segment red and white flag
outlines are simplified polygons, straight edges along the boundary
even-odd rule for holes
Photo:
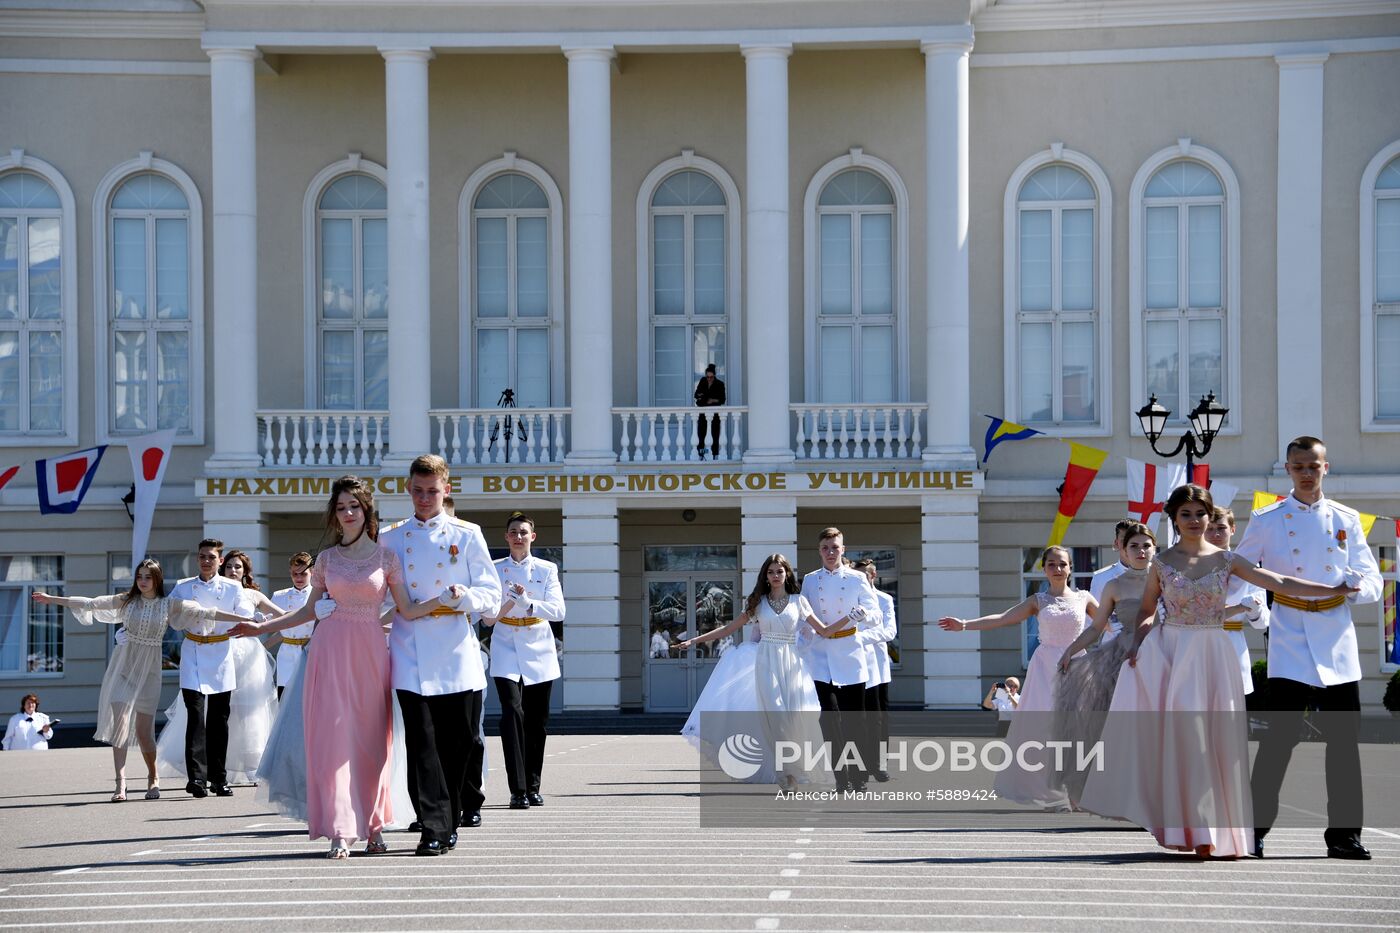
[[[1185,476],[1185,466],[1180,464],[1168,464],[1164,465],[1142,462],[1125,457],[1129,515],[1150,527],[1155,526],[1171,491],[1183,483]]]
[[[0,489],[3,489],[8,482],[18,473],[21,465],[15,465],[4,469],[0,469]]]
[[[167,429],[129,440],[128,448],[132,463],[135,493],[135,501],[133,506],[132,559],[131,567],[135,567],[145,557],[151,525],[174,439],[175,429]]]
[[[1221,508],[1229,508],[1238,493],[1238,487],[1217,479],[1212,479],[1209,487],[1214,505]]]
[[[40,510],[42,514],[61,513],[73,513],[78,509],[90,485],[107,445],[81,450],[58,457],[39,460],[35,462]]]

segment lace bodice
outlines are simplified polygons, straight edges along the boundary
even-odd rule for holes
[[[802,620],[813,612],[806,599],[800,595],[792,594],[782,613],[775,613],[766,598],[759,600],[756,616],[762,641],[773,643],[791,643],[795,641],[802,625]]]
[[[1230,563],[1233,558],[1233,552],[1225,552],[1223,564],[1200,578],[1192,579],[1159,558],[1153,558],[1159,572],[1166,624],[1182,626],[1220,628],[1223,624],[1230,576]]]
[[[167,597],[148,599],[138,597],[128,600],[123,593],[87,599],[75,598],[71,609],[81,625],[97,623],[121,625],[126,629],[128,644],[157,648],[161,646],[167,625],[177,629],[196,628],[199,623],[212,620],[215,610],[205,608],[194,602]]]
[[[394,552],[379,545],[374,552],[359,560],[344,557],[335,546],[320,552],[312,570],[312,584],[325,590],[337,604],[336,613],[372,617],[377,621],[391,582],[401,582],[403,578],[400,560]]]
[[[1089,595],[1086,591],[1069,590],[1057,597],[1043,591],[1036,594],[1039,631],[1038,635],[1040,643],[1058,648],[1068,647],[1078,636],[1086,626],[1086,608]]]

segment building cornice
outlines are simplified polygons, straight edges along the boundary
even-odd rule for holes
[[[12,38],[119,39],[165,39],[198,40],[205,26],[205,16],[201,13],[124,13],[93,11],[60,11],[0,10],[0,35]]]
[[[1395,0],[1236,0],[1062,0],[1000,0],[973,14],[973,22],[979,32],[1170,26],[1400,14],[1400,3]]]

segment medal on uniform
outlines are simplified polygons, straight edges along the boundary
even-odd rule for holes
[[[449,547],[450,563],[456,564],[459,551],[458,546],[454,544]]]
[[[1346,548],[1346,543],[1347,537],[1345,529],[1337,529],[1336,536],[1337,546],[1342,549]]]

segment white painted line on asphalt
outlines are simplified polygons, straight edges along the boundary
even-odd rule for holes
[[[800,845],[808,845],[812,842],[810,837],[799,837],[795,842],[795,844]]]
[[[162,849],[149,849],[133,853],[128,857],[137,857],[161,853]]]
[[[81,867],[66,869],[54,873],[57,875],[69,875],[88,871],[91,866],[83,866]]]
[[[780,871],[780,877],[796,877],[801,874],[801,870],[796,868],[785,868]],[[101,882],[104,883],[122,883],[120,882]]]
[[[788,854],[787,858],[795,860],[800,860],[806,858],[806,853],[802,852],[794,852]]]
[[[755,929],[760,930],[775,930],[779,928],[780,920],[775,917],[761,917],[755,920]]]
[[[784,889],[780,889],[769,892],[769,899],[774,901],[787,900],[791,898],[791,890]]]
[[[1324,820],[1327,819],[1326,815],[1287,804],[1281,804],[1282,807],[1288,809]],[[1376,828],[1363,826],[1363,832],[1368,832],[1375,833],[1392,838],[1400,839],[1400,834],[1390,832]]]

